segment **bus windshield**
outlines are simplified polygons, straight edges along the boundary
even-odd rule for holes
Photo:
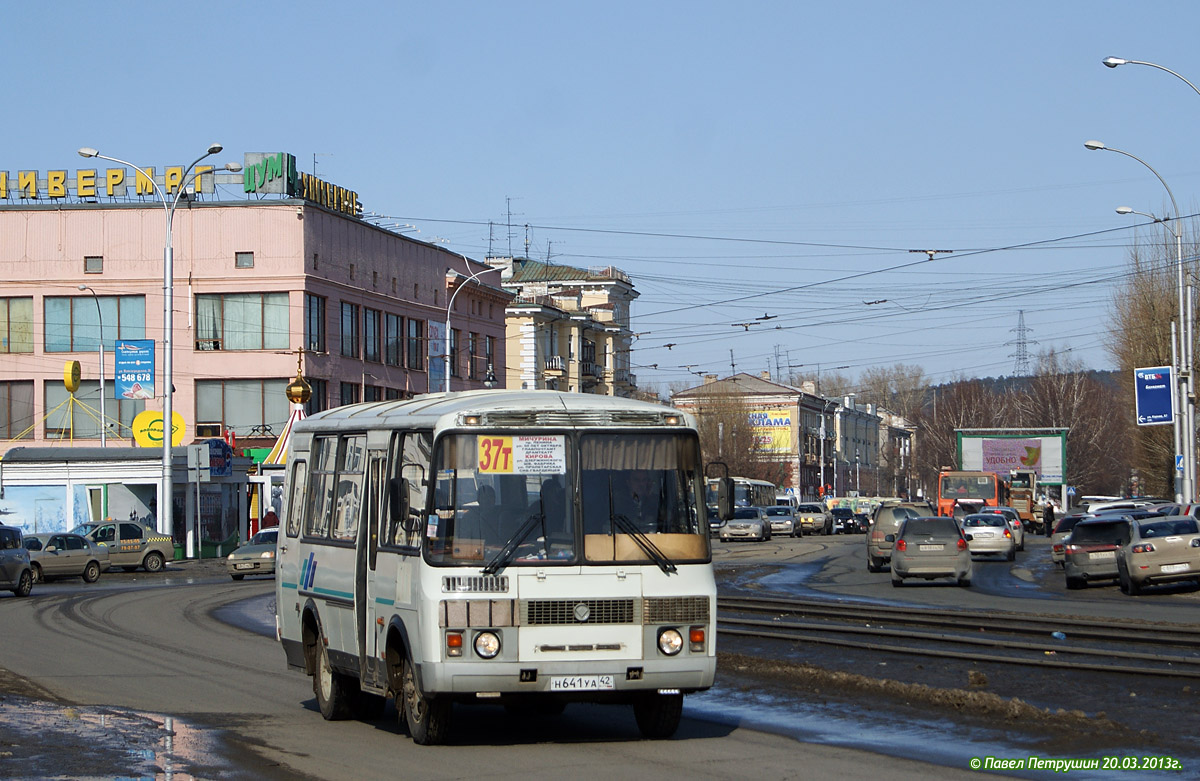
[[[698,514],[699,455],[694,436],[655,433],[583,434],[579,439],[564,433],[519,434],[453,433],[439,439],[433,511],[427,516],[425,558],[434,565],[475,566],[492,573],[509,566],[535,566],[622,562],[655,563],[668,568],[674,560],[702,561],[708,558],[708,523]]]
[[[996,490],[994,479],[991,475],[946,475],[942,476],[941,495],[945,499],[996,500]]]

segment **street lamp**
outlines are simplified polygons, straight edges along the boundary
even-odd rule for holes
[[[451,333],[451,315],[453,303],[458,293],[482,274],[494,270],[492,266],[487,266],[466,278],[452,293],[447,304],[444,340],[446,360],[445,365],[445,383],[444,388],[445,392],[450,392],[451,372],[451,354],[450,349]],[[454,271],[454,275],[458,276],[458,272]],[[489,365],[489,373],[492,367]]]
[[[164,305],[163,339],[164,345],[163,386],[163,417],[162,434],[163,440],[161,494],[158,521],[160,532],[170,533],[173,528],[173,481],[171,452],[173,428],[172,394],[173,390],[173,269],[172,226],[174,212],[187,187],[201,172],[192,173],[196,165],[206,158],[222,151],[222,144],[214,143],[209,146],[206,152],[191,163],[184,171],[177,191],[171,199],[153,178],[141,168],[127,161],[101,154],[94,148],[79,148],[78,153],[81,157],[103,159],[133,168],[149,181],[164,207],[165,227],[163,274]],[[223,166],[225,170],[234,171],[242,170],[240,164],[228,163]]]
[[[1164,187],[1171,201],[1174,216],[1170,222],[1175,239],[1176,255],[1179,321],[1177,396],[1183,420],[1174,420],[1177,447],[1183,458],[1183,474],[1178,493],[1179,502],[1193,502],[1194,490],[1195,430],[1194,425],[1194,404],[1192,400],[1192,319],[1185,301],[1183,256],[1179,209],[1175,197],[1168,184],[1155,169],[1139,157],[1125,151],[1107,146],[1100,141],[1090,140],[1083,145],[1089,150],[1114,152],[1135,160],[1151,171]],[[1119,209],[1118,213],[1133,213],[1132,208],[1125,212]],[[1113,67],[1126,61],[1121,61],[1109,67]]]
[[[96,291],[85,284],[79,284],[78,289],[82,291],[86,290],[92,294],[97,310],[99,334],[99,356],[100,414],[101,422],[100,431],[102,448],[106,448],[106,432],[105,397],[106,393],[105,386],[104,360],[103,327],[102,315]]]

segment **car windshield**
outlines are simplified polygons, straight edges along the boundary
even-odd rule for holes
[[[741,508],[734,511],[734,519],[759,519],[759,510],[752,508]]]
[[[793,513],[790,508],[785,506],[775,506],[771,507],[765,508],[765,512],[770,516],[789,516]]]
[[[277,543],[278,529],[271,529],[258,532],[250,539],[249,544],[254,545],[274,545]]]
[[[841,507],[831,509],[831,514],[836,518],[847,518],[853,516],[853,511],[848,508],[839,508]]]
[[[36,537],[26,536],[23,540],[23,544],[26,549],[30,551],[41,551],[43,547],[42,541]]]
[[[1119,523],[1081,523],[1075,526],[1072,532],[1071,538],[1072,544],[1108,544],[1123,545],[1129,540],[1128,524],[1121,522]]]
[[[71,533],[86,536],[99,527],[102,524],[89,522],[78,525],[70,531]]]
[[[920,536],[958,536],[958,529],[955,520],[951,518],[914,518],[904,521],[901,537]]]
[[[970,515],[963,519],[963,527],[1005,527],[1006,521],[1002,515],[996,514],[980,514],[978,515]]]
[[[797,507],[797,512],[802,513],[822,513],[823,511],[819,506],[813,505],[801,505]]]
[[[1200,534],[1200,526],[1195,519],[1180,519],[1167,521],[1143,522],[1139,525],[1141,538],[1155,538],[1178,535]]]

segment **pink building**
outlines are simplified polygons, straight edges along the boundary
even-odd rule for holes
[[[173,409],[186,423],[185,443],[235,432],[238,444],[267,444],[280,433],[290,410],[283,390],[300,367],[313,389],[309,412],[353,402],[388,399],[444,389],[447,352],[452,390],[482,387],[490,365],[495,377],[504,378],[505,307],[513,295],[501,289],[498,269],[376,226],[358,216],[357,194],[294,172],[294,157],[283,168],[287,185],[269,196],[258,185],[264,155],[247,154],[247,174],[203,174],[198,192],[185,193],[173,216]],[[132,447],[131,424],[139,411],[162,411],[165,210],[162,201],[131,172],[115,164],[105,171],[0,172],[0,453],[16,445],[99,445],[98,341],[102,326],[108,447]],[[114,350],[119,340],[154,340],[153,397],[143,400],[121,397],[130,388],[129,375],[115,382]],[[64,366],[79,361],[83,380],[73,397],[64,386]],[[167,168],[156,178],[171,199],[178,190],[178,168]],[[441,337],[448,318],[451,329],[449,345]]]

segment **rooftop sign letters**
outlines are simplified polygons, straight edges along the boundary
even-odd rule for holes
[[[288,153],[246,153],[244,157],[243,180],[243,190],[247,193],[269,193],[304,199],[333,210],[357,217],[361,215],[361,206],[356,192],[321,180],[312,175],[297,171],[295,156]]]

